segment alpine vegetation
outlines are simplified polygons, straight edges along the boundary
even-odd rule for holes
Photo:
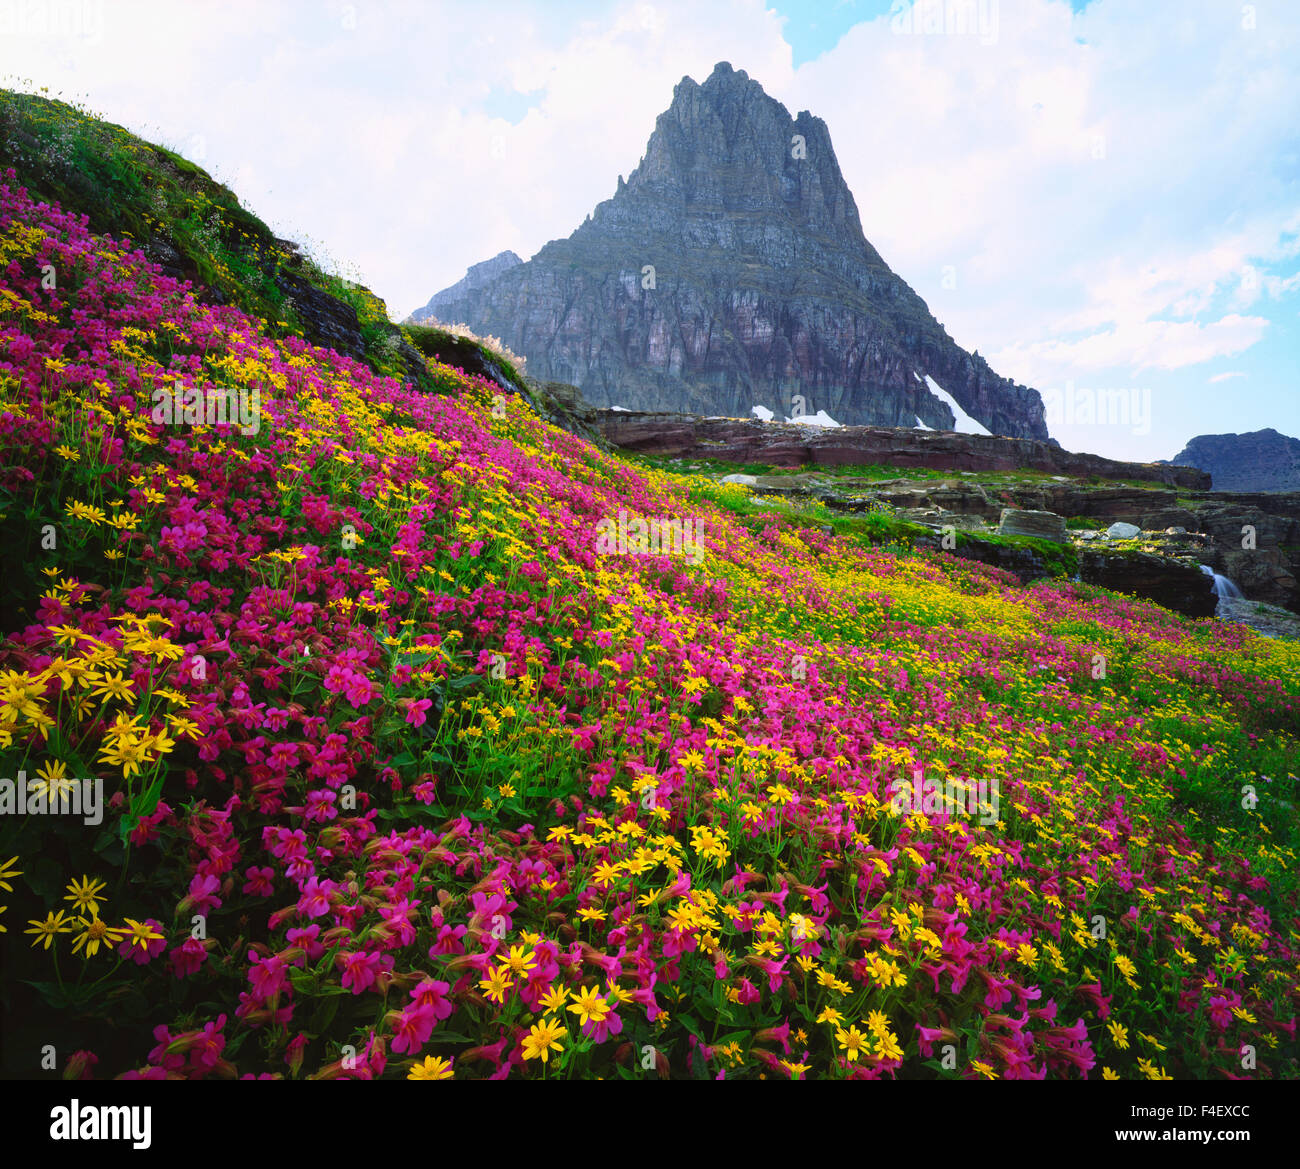
[[[1066,541],[1001,536],[988,546],[1051,563],[1034,579],[964,556],[886,508],[840,507],[739,466],[675,463],[596,442],[572,388],[526,378],[473,338],[395,326],[374,295],[314,270],[196,166],[61,103],[0,92],[0,519],[8,559],[0,583],[0,777],[0,968],[6,1005],[4,1074],[82,1079],[1050,1079],[1297,1078],[1296,759],[1300,757],[1300,644],[1081,581]],[[934,335],[925,367],[878,354],[911,418],[950,419],[922,378],[931,371],[965,409],[1041,430],[1026,395]],[[76,1102],[51,1120],[56,1139],[127,1138],[127,1116]],[[737,78],[720,76],[697,101],[778,115]],[[140,1148],[150,1143],[148,1111],[128,1126]]]

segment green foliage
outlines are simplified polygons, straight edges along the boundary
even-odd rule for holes
[[[524,379],[511,361],[503,354],[474,338],[461,333],[425,324],[408,323],[401,326],[401,331],[416,349],[426,357],[446,365],[472,371],[487,365],[493,366],[523,393],[525,385]]]
[[[1029,548],[1038,554],[1053,576],[1067,578],[1076,575],[1079,570],[1078,553],[1074,546],[1044,539],[1020,535],[1007,535],[991,533],[974,534],[958,529],[956,536],[958,552],[964,547],[982,544]]]
[[[276,279],[285,271],[348,304],[357,312],[367,363],[378,373],[399,377],[410,376],[395,352],[400,335],[388,316],[384,303],[368,290],[332,274],[280,239],[229,190],[197,165],[169,149],[146,142],[120,126],[96,118],[87,110],[61,101],[0,89],[0,171],[14,167],[20,183],[40,197],[87,216],[92,232],[130,237],[152,252],[153,259],[179,267],[184,277],[214,290],[222,298],[264,322],[271,336],[304,335],[304,326]]]

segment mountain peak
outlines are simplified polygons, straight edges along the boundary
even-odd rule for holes
[[[796,118],[744,72],[720,61],[702,85],[685,76],[656,122],[639,165],[567,240],[551,241],[527,263],[511,267],[481,289],[452,288],[429,303],[440,313],[499,337],[544,377],[577,385],[594,404],[747,416],[755,405],[785,414],[825,412],[839,422],[955,430],[966,414],[993,433],[1048,439],[1038,394],[996,376],[984,360],[958,348],[915,293],[891,270],[867,240],[824,121],[805,110]]]

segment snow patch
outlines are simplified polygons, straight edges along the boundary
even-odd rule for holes
[[[933,431],[934,428],[927,426],[917,415],[915,421],[916,422],[915,429],[920,429],[924,431]]]
[[[755,405],[751,407],[751,413],[763,422],[771,422],[774,416],[773,410],[760,405]]]
[[[924,380],[931,392],[941,400],[950,406],[955,417],[955,430],[960,433],[987,435],[992,434],[983,424],[966,413],[953,397],[945,390],[930,376],[926,375]]]
[[[815,415],[805,415],[786,419],[787,422],[792,422],[799,425],[837,428],[842,425],[832,418],[823,410],[819,410]]]
[[[620,412],[632,412],[627,408],[618,405],[610,407],[611,411]]]

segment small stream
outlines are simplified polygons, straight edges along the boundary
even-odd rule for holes
[[[1213,589],[1216,596],[1221,599],[1234,599],[1241,598],[1243,594],[1237,585],[1229,578],[1214,571],[1209,565],[1201,564],[1201,569],[1203,573],[1212,577],[1214,582]]]

